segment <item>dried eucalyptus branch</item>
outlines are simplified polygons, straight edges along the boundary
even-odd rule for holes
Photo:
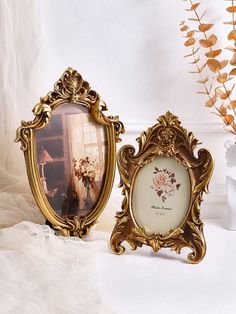
[[[200,77],[199,83],[203,85],[203,91],[199,91],[196,93],[206,95],[209,99],[205,102],[205,106],[210,107],[215,107],[217,116],[220,116],[225,124],[232,133],[236,135],[236,100],[231,99],[235,84],[230,87],[228,86],[229,82],[236,74],[236,68],[233,68],[229,73],[226,71],[222,71],[228,64],[229,60],[223,60],[221,61],[217,58],[222,54],[222,49],[217,49],[213,48],[216,44],[218,40],[217,36],[213,33],[208,36],[208,31],[213,28],[214,24],[204,23],[202,21],[206,12],[204,12],[200,15],[198,11],[200,3],[193,3],[192,0],[182,0],[184,1],[189,1],[190,7],[185,10],[194,13],[194,17],[191,17],[187,20],[198,23],[198,30],[191,30],[184,20],[180,25],[181,26],[180,30],[186,33],[186,37],[187,39],[184,44],[187,47],[192,47],[192,52],[184,57],[193,57],[192,64],[196,65],[196,71],[192,71],[191,73],[198,73]],[[225,24],[233,25],[233,30],[228,35],[228,40],[234,40],[234,47],[229,46],[225,48],[235,53],[230,61],[231,66],[236,66],[236,32],[235,28],[236,24],[235,18],[236,8],[234,5],[234,0],[224,0],[227,1],[231,1],[231,6],[226,9],[228,12],[232,13],[232,21],[225,22]],[[199,52],[200,48],[204,48],[208,50],[205,54],[206,60],[201,66]],[[212,78],[212,83],[209,82],[209,77],[204,77],[204,71],[207,66],[211,72],[213,72],[216,76]],[[194,37],[196,33],[202,33],[202,38],[199,39]],[[198,44],[197,48],[194,47]]]

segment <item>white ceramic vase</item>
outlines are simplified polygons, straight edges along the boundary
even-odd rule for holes
[[[228,141],[225,143],[226,153],[226,167],[227,165],[226,172],[226,182],[227,202],[228,211],[227,220],[227,229],[236,231],[236,143],[232,141]]]

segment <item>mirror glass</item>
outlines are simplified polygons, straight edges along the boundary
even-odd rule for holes
[[[141,168],[136,175],[132,196],[132,212],[136,222],[139,227],[144,227],[146,231],[150,233],[167,234],[171,229],[175,229],[181,225],[186,217],[190,201],[191,189],[191,183],[188,171],[183,165],[176,161],[175,157],[156,157],[153,161]]]
[[[65,103],[59,106],[54,110],[50,123],[43,129],[36,131],[36,150],[38,167],[41,183],[45,194],[51,206],[56,213],[64,218],[71,218],[75,216],[85,216],[92,212],[98,201],[101,194],[105,176],[105,169],[107,154],[107,140],[105,127],[95,122],[91,116],[87,107],[82,105]]]

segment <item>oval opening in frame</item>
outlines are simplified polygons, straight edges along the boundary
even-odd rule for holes
[[[72,218],[75,216],[86,216],[92,213],[101,195],[106,171],[105,167],[107,156],[107,144],[106,127],[99,124],[93,119],[87,107],[83,105],[64,103],[56,108],[53,112],[51,121],[46,127],[36,132],[36,153],[40,179],[43,190],[51,207],[57,214],[63,218]]]
[[[132,202],[132,213],[136,222],[139,227],[144,227],[148,233],[167,234],[170,230],[174,230],[182,225],[185,219],[189,208],[191,193],[191,182],[188,170],[173,157],[156,157],[153,161],[141,168],[138,172],[135,178],[131,202]]]

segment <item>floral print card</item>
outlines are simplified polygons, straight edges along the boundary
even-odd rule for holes
[[[189,206],[191,189],[191,184],[189,175],[187,169],[173,157],[156,157],[152,162],[144,166],[138,173],[135,179],[135,186],[132,201],[132,210],[136,222],[140,227],[144,227],[149,232],[154,232],[163,234],[168,233],[169,230],[174,229],[181,225],[183,221]]]

